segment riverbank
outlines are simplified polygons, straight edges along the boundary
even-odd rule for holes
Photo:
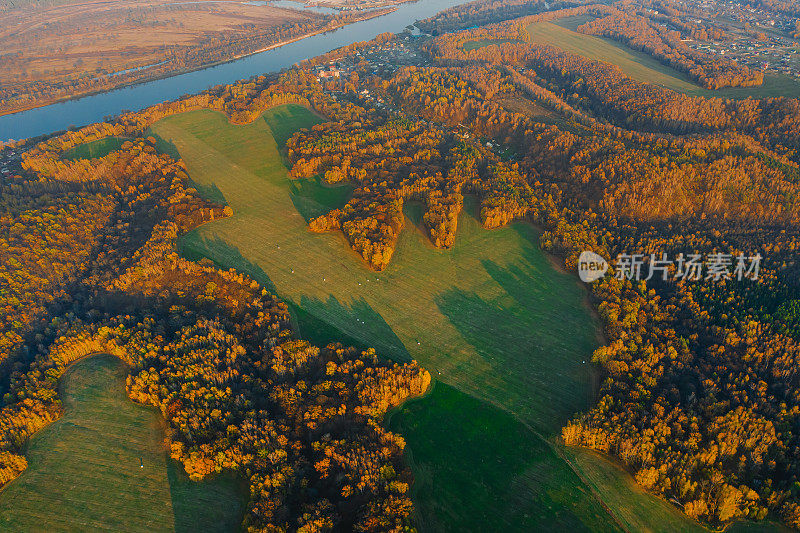
[[[303,61],[356,42],[369,40],[380,34],[388,32],[399,33],[416,22],[463,3],[468,0],[420,0],[398,4],[391,12],[369,13],[369,18],[350,23],[337,29],[329,27],[317,34],[307,34],[299,39],[293,39],[265,51],[222,63],[149,81],[141,80],[137,83],[85,96],[74,96],[56,103],[0,116],[0,140],[33,138],[73,127],[78,127],[98,122],[109,116],[115,116],[126,110],[137,111],[165,101],[179,99],[184,95],[198,93],[220,84],[228,84],[262,74],[276,73]]]
[[[282,47],[308,38],[334,31],[356,23],[365,21],[395,12],[399,8],[396,6],[370,11],[349,19],[345,22],[330,25],[251,51],[234,55],[228,58],[195,66],[176,69],[163,72],[149,73],[142,71],[143,75],[101,88],[73,93],[58,97],[44,98],[27,104],[6,108],[0,107],[0,117],[16,114],[47,106],[80,99],[121,89],[161,80],[218,66]],[[1,142],[9,139],[0,139]]]

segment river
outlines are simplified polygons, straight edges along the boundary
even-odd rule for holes
[[[196,93],[218,84],[226,84],[256,75],[278,71],[305,59],[314,57],[339,47],[359,41],[370,40],[384,31],[401,32],[405,27],[450,7],[464,3],[470,0],[420,0],[412,3],[401,4],[396,11],[382,16],[350,24],[339,29],[305,38],[282,46],[211,67],[62,102],[0,117],[0,140],[28,138],[75,126],[81,126],[103,120],[107,116],[115,115],[124,110],[139,110],[161,102],[175,99],[185,94]]]

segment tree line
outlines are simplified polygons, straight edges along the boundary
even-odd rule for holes
[[[592,297],[603,322],[608,341],[592,358],[606,373],[597,406],[567,423],[561,436],[566,444],[587,446],[619,457],[643,487],[679,505],[688,515],[715,526],[739,519],[776,518],[796,528],[800,523],[797,428],[800,421],[800,385],[797,370],[799,214],[796,99],[731,100],[692,98],[631,80],[614,67],[525,42],[505,42],[466,52],[461,43],[477,39],[500,39],[518,36],[523,23],[511,23],[438,37],[428,50],[442,67],[404,68],[389,79],[359,81],[392,107],[388,112],[350,94],[343,106],[354,109],[345,117],[297,135],[290,143],[297,176],[318,173],[332,180],[347,179],[358,187],[351,213],[387,226],[399,210],[386,202],[411,199],[422,201],[432,242],[442,245],[457,237],[457,223],[447,223],[466,193],[480,199],[482,224],[491,229],[522,218],[543,226],[542,247],[563,257],[568,268],[575,268],[579,252],[590,249],[613,261],[619,253],[666,254],[691,253],[759,254],[765,259],[758,281],[719,280],[635,281],[610,277],[592,286]],[[501,98],[535,98],[562,119],[548,124],[501,107]],[[416,174],[410,143],[419,138],[418,153],[435,155],[435,167]],[[507,161],[484,141],[512,148],[517,157]],[[333,212],[322,228],[338,230],[341,212]],[[681,104],[691,106],[683,121],[669,121]],[[406,124],[406,140],[391,136],[399,124]],[[440,208],[428,204],[427,198],[452,198]],[[431,138],[443,146],[434,153]]]
[[[0,361],[0,482],[10,482],[27,467],[23,452],[30,435],[63,414],[57,384],[67,367],[77,359],[100,351],[114,354],[131,366],[126,388],[132,400],[158,407],[165,419],[169,452],[195,481],[229,470],[247,482],[249,502],[242,526],[249,531],[408,531],[413,508],[408,491],[412,478],[402,456],[404,441],[380,426],[386,411],[429,387],[430,375],[415,363],[396,364],[379,357],[373,350],[361,351],[335,344],[320,348],[298,339],[292,330],[287,306],[246,275],[181,258],[174,249],[176,236],[208,220],[231,215],[230,209],[200,200],[182,163],[159,150],[158,139],[146,136],[146,127],[162,117],[192,109],[211,108],[226,112],[233,121],[249,122],[270,106],[292,102],[310,104],[304,95],[272,85],[272,79],[260,77],[157,106],[36,142],[18,142],[14,149],[24,151],[21,174],[1,179],[0,222],[5,228],[0,243],[3,308],[2,321],[4,361]],[[68,159],[64,157],[74,146],[115,136],[124,138],[118,149],[96,159]]]

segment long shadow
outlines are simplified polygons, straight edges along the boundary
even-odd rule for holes
[[[287,141],[302,128],[298,128],[298,121],[305,121],[308,116],[308,109],[298,104],[289,104],[283,107],[271,109],[271,111],[262,115],[261,120],[265,121],[270,129],[277,145],[280,150],[283,150]],[[322,123],[323,119],[318,119],[315,123]]]
[[[332,342],[339,342],[365,350],[370,347],[376,348],[380,355],[396,361],[409,361],[411,357],[402,342],[382,316],[363,297],[345,305],[332,295],[325,301],[314,297],[302,296],[298,303],[280,292],[262,267],[244,257],[237,247],[233,246],[219,237],[210,238],[205,238],[200,241],[202,247],[188,246],[180,239],[178,245],[179,253],[184,257],[191,260],[211,259],[217,266],[224,269],[233,268],[248,275],[289,305],[291,313],[297,324],[300,336],[318,346],[324,346]],[[335,316],[341,324],[353,324],[353,329],[364,333],[364,341],[348,333],[324,317]],[[213,258],[225,258],[219,260]]]
[[[322,345],[347,339],[348,343],[361,349],[371,347],[376,348],[378,355],[400,362],[412,360],[409,353],[402,342],[385,320],[363,297],[349,304],[344,304],[331,294],[326,301],[302,295],[299,303],[292,304],[300,311],[297,316],[301,336],[315,344]],[[363,331],[365,340],[358,340],[324,318],[326,316],[335,316],[343,322],[354,325],[354,330]]]
[[[214,182],[205,186],[192,180],[192,185],[203,199],[214,202],[221,205],[229,205],[224,195]],[[147,129],[147,136],[155,139],[155,148],[158,153],[170,155],[176,161],[181,160],[181,156],[179,150],[171,140],[167,140],[152,131],[153,130]]]
[[[308,179],[289,179],[289,196],[294,206],[307,223],[314,218],[325,214],[334,209],[344,206],[350,198],[354,187],[348,183],[331,186],[323,185],[319,175]],[[285,157],[285,147],[288,140],[298,131],[297,122],[307,118],[308,109],[296,104],[291,104],[285,107],[263,114],[260,119],[266,123],[272,134],[285,165],[289,167]],[[316,123],[324,122],[320,118]]]
[[[289,195],[294,206],[307,223],[312,219],[325,214],[334,209],[343,207],[350,199],[354,187],[348,183],[335,186],[327,186],[322,184],[319,176],[307,179],[292,179],[289,183]]]
[[[158,153],[170,155],[176,161],[181,159],[181,155],[179,150],[171,140],[165,139],[150,129],[149,127],[146,133],[146,137],[151,137],[155,139],[155,148]]]
[[[210,479],[199,482],[192,482],[180,464],[169,457],[166,458],[167,474],[172,505],[175,533],[193,533],[199,531],[214,533],[228,533],[240,530],[248,498],[248,488],[242,480],[229,473],[217,475]]]
[[[569,468],[542,439],[506,412],[463,393],[441,382],[436,382],[430,393],[422,398],[406,402],[390,417],[389,430],[402,434],[407,443],[406,455],[414,474],[413,497],[416,507],[416,521],[420,530],[432,532],[535,531],[595,531],[612,530],[602,509]]]
[[[490,261],[482,261],[489,275],[504,289],[506,295],[488,301],[477,294],[453,287],[437,295],[434,300],[440,310],[478,354],[508,385],[493,394],[503,406],[531,421],[536,429],[546,434],[556,433],[568,418],[589,405],[591,392],[588,382],[589,370],[588,364],[595,342],[593,319],[581,302],[577,286],[564,297],[564,285],[573,282],[558,280],[550,265],[538,266],[529,259],[506,267]]]
[[[273,293],[277,295],[276,287],[262,267],[244,257],[237,247],[233,246],[217,235],[212,238],[204,238],[198,241],[202,248],[188,245],[184,239],[178,239],[177,247],[180,255],[192,261],[200,261],[204,259],[209,259],[219,268],[226,270],[233,268],[249,276]],[[224,262],[216,260],[213,258],[224,258]]]
[[[82,159],[92,159],[104,157],[114,151],[119,150],[127,139],[123,137],[112,136],[79,145],[62,154],[60,158],[63,160],[74,161]]]
[[[424,215],[426,211],[426,207],[422,202],[415,200],[410,200],[405,202],[404,201],[403,210],[404,214],[411,227],[404,228],[404,231],[418,231],[423,238],[423,243],[428,246],[432,247],[433,243],[431,239],[429,230],[424,221]]]
[[[193,186],[202,198],[220,205],[229,205],[227,200],[222,192],[215,183],[205,185],[194,182],[192,182]]]
[[[515,224],[510,228],[531,244],[521,250],[522,262],[503,267],[492,261],[486,260],[481,261],[488,274],[499,285],[522,307],[528,309],[538,309],[543,317],[557,322],[562,330],[572,333],[578,349],[582,353],[588,350],[590,354],[597,346],[595,340],[600,329],[600,324],[586,306],[588,292],[570,275],[556,270],[539,247],[537,229],[525,224]]]

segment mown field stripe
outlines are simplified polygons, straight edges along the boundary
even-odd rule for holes
[[[470,208],[461,217],[455,246],[449,251],[433,250],[420,227],[420,206],[407,205],[407,220],[392,265],[379,275],[367,269],[339,234],[309,234],[304,218],[297,213],[295,187],[280,159],[272,125],[308,127],[317,120],[300,106],[286,106],[268,111],[262,118],[247,126],[231,126],[223,115],[206,110],[174,116],[155,124],[153,132],[182,155],[196,184],[219,192],[234,211],[233,217],[204,225],[180,239],[181,251],[193,257],[208,257],[221,265],[245,271],[291,303],[303,336],[317,342],[342,338],[378,348],[379,353],[400,360],[416,358],[440,380],[430,395],[404,406],[392,417],[391,426],[405,436],[416,479],[414,488],[421,527],[434,531],[511,530],[551,529],[612,531],[620,529],[591,492],[540,434],[554,437],[568,416],[590,404],[592,374],[587,360],[596,343],[596,322],[582,302],[586,294],[572,277],[555,271],[538,247],[538,231],[523,222],[492,232],[482,229]],[[513,507],[498,509],[498,494],[513,487]],[[304,183],[304,207],[313,201],[314,183]],[[683,517],[675,512],[671,525],[680,531]]]

